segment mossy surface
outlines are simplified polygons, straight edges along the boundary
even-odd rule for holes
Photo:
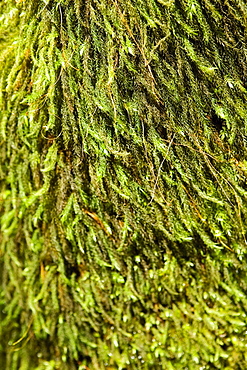
[[[244,1],[190,0],[42,0],[2,0],[0,4],[0,211],[1,223],[0,246],[0,367],[6,370],[54,370],[205,369],[246,370],[247,329],[246,325],[247,293],[246,269],[247,165],[246,154],[247,98],[247,6]]]

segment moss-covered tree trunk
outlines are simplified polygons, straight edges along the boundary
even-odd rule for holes
[[[246,229],[247,209],[246,161],[247,95],[247,5],[243,0],[1,0],[0,5],[0,209],[1,223],[0,246],[0,368],[4,370],[103,370],[246,369],[247,327]]]

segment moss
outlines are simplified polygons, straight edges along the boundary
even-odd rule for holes
[[[247,9],[243,2],[228,0],[221,4],[214,0],[193,1],[140,0],[136,1],[78,0],[17,1],[9,0],[0,3],[0,153],[0,208],[1,224],[0,247],[1,288],[0,303],[0,324],[1,332],[0,363],[5,370],[93,369],[245,369],[246,359],[246,193],[246,57],[245,53]]]

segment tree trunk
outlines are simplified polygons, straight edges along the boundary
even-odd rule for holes
[[[6,370],[101,370],[246,369],[246,334],[247,288],[246,273],[247,163],[246,159],[247,93],[247,6],[240,0],[71,0],[2,0],[0,4],[0,202],[1,229],[0,240],[1,295],[0,300],[0,366]]]

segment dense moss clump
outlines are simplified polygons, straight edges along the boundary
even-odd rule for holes
[[[5,370],[101,370],[246,369],[247,330],[246,325],[247,296],[246,264],[247,172],[246,150],[247,106],[247,4],[240,0],[129,0],[1,0],[0,5],[0,211],[1,220],[0,251],[1,290],[0,301],[0,367]]]

